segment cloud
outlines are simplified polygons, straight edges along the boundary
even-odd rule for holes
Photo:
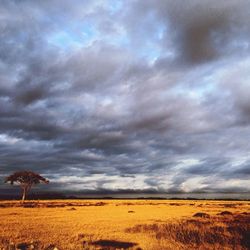
[[[4,1],[0,13],[0,160],[0,175],[4,177],[14,171],[28,169],[39,172],[52,180],[48,190],[55,191],[114,193],[208,192],[250,191],[250,187],[246,182],[249,166],[247,156],[250,149],[248,141],[249,127],[249,32],[249,3],[245,0],[221,2],[207,0],[202,3],[194,0],[184,4],[180,1],[115,1],[77,1],[73,4],[54,0],[41,2],[27,1]],[[5,185],[0,184],[0,189],[11,192]]]
[[[229,56],[233,53],[236,53],[248,51],[247,46],[244,46],[244,40],[248,40],[247,35],[250,31],[248,27],[249,15],[248,6],[249,8],[249,2],[245,0],[237,1],[218,2],[213,0],[208,0],[201,2],[197,0],[192,0],[185,4],[181,1],[164,1],[158,0],[156,1],[135,1],[132,13],[128,18],[133,21],[128,22],[133,32],[142,35],[142,30],[150,35],[156,34],[158,44],[164,48],[162,54],[165,52],[168,57],[174,56],[180,62],[195,64],[205,63],[210,61],[219,59],[224,56]],[[148,29],[141,29],[145,25],[149,25]],[[139,41],[143,41],[143,36],[139,38],[135,36]],[[159,30],[156,33],[158,27],[164,27]],[[150,20],[150,25],[146,22]]]

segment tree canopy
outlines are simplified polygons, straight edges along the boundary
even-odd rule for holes
[[[7,176],[5,180],[6,184],[8,181],[12,186],[15,182],[16,183],[21,186],[21,187],[23,191],[22,200],[25,200],[27,194],[33,185],[39,184],[40,183],[44,183],[48,184],[49,182],[50,181],[40,175],[31,171],[19,171]]]

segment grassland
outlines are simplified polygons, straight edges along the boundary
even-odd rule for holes
[[[0,249],[12,250],[19,249],[75,250],[82,249],[150,249],[154,250],[161,249],[234,249],[239,250],[250,249],[250,202],[244,201],[193,201],[187,200],[179,201],[151,200],[55,200],[51,201],[29,201],[23,205],[17,201],[0,201]]]

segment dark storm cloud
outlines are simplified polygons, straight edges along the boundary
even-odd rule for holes
[[[230,166],[230,161],[229,159],[215,158],[217,159],[210,158],[208,159],[203,159],[200,164],[195,165],[190,167],[186,169],[186,173],[193,175],[211,176],[220,173],[220,171],[224,171],[227,166]]]
[[[241,174],[245,176],[248,176],[250,175],[250,169],[249,165],[245,166],[244,167],[240,169],[235,171],[235,173]],[[249,177],[245,177],[247,178]]]
[[[128,22],[134,32],[138,32],[142,26],[147,24],[147,21],[143,21],[143,17],[147,20],[153,20],[149,26],[149,29],[143,29],[153,34],[159,24],[163,25],[163,33],[158,42],[163,46],[165,50],[169,50],[176,54],[176,58],[182,62],[195,63],[202,63],[217,59],[220,57],[234,53],[249,51],[239,39],[247,40],[250,32],[248,24],[249,20],[249,2],[244,0],[240,1],[231,0],[219,2],[212,0],[207,0],[203,1],[193,0],[187,2],[183,4],[183,1],[164,1],[159,0],[155,1],[135,1],[135,6],[130,7],[134,9],[129,17],[132,22]]]
[[[198,63],[214,59],[219,56],[223,45],[229,39],[228,34],[234,20],[230,20],[234,13],[237,12],[238,7],[238,3],[230,1],[227,3],[218,3],[214,1],[205,1],[201,3],[200,1],[191,1],[187,4],[183,6],[177,1],[170,6],[170,20],[171,26],[177,29],[177,40],[179,43],[179,48],[182,56],[191,62]],[[179,25],[179,32],[178,30]]]
[[[45,175],[52,183],[48,190],[69,190],[105,193],[111,192],[176,192],[240,190],[250,190],[245,177],[248,173],[249,131],[250,120],[249,83],[250,77],[248,70],[250,65],[249,52],[249,2],[245,0],[220,2],[208,0],[202,2],[194,0],[184,4],[180,1],[139,1],[127,2],[83,1],[37,1],[1,1],[0,16],[0,173],[2,177],[16,170],[30,169]],[[1,190],[7,190],[6,186],[0,185]]]

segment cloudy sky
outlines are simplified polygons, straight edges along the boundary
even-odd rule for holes
[[[12,188],[2,182],[5,176],[17,170],[33,170],[50,179],[51,183],[45,190],[79,192],[83,191],[124,192],[250,192],[250,4],[249,0],[229,0],[225,1],[211,0],[174,0],[45,0],[41,1],[27,0],[0,0],[0,179],[0,192],[7,192]]]

